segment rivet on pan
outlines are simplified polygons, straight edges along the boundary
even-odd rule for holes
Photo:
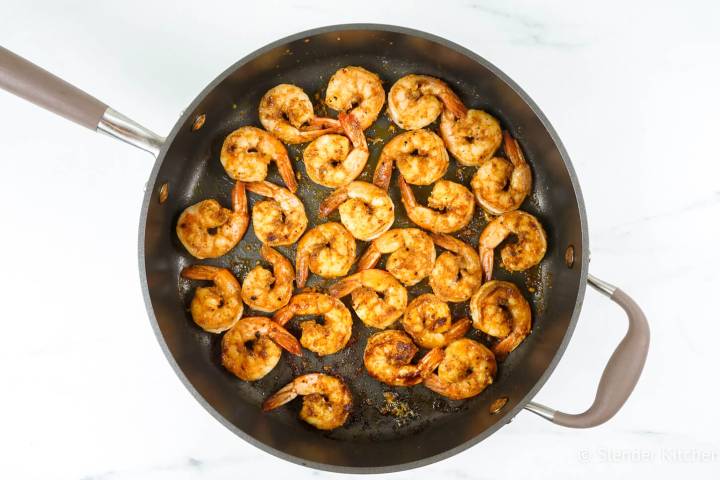
[[[575,256],[574,251],[574,247],[573,245],[569,245],[566,250],[565,253],[564,257],[566,265],[568,268],[572,268],[574,264]]]
[[[169,190],[168,183],[163,183],[160,188],[159,191],[159,203],[161,204],[165,202],[168,198]]]
[[[496,414],[505,406],[509,399],[507,396],[497,398],[490,406],[489,409],[490,414],[492,415]]]
[[[194,131],[196,131],[200,129],[204,125],[206,118],[206,114],[202,114],[197,117],[196,118],[193,124],[192,129]]]

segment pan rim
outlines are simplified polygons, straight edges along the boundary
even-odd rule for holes
[[[353,474],[374,474],[398,472],[422,467],[451,457],[477,444],[511,421],[535,396],[552,374],[563,355],[575,330],[584,299],[586,287],[590,254],[586,210],[578,179],[567,152],[557,133],[538,106],[519,85],[492,63],[467,48],[436,35],[415,29],[393,25],[369,23],[351,23],[326,26],[307,30],[284,37],[257,49],[234,63],[217,76],[196,96],[177,121],[161,147],[147,182],[140,216],[138,234],[138,257],[140,280],[144,302],[153,331],[164,354],[178,378],[195,399],[213,417],[240,438],[265,452],[292,463],[329,472]],[[149,291],[145,261],[145,239],[147,218],[150,203],[154,195],[158,174],[170,145],[199,105],[216,86],[243,65],[275,48],[307,37],[346,30],[361,30],[397,33],[416,37],[442,45],[466,56],[489,70],[512,89],[528,106],[541,122],[556,146],[570,178],[579,212],[581,233],[581,255],[578,263],[580,280],[576,300],[571,319],[565,334],[547,368],[526,395],[511,409],[506,412],[493,425],[471,439],[441,453],[406,463],[369,467],[351,467],[312,461],[278,450],[239,429],[216,410],[196,389],[180,368],[165,341],[154,313]]]

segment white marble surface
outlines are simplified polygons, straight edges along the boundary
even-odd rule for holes
[[[573,159],[587,204],[592,252],[591,272],[623,286],[645,308],[654,333],[647,368],[631,400],[609,424],[587,431],[566,431],[525,412],[485,442],[457,456],[421,470],[388,476],[392,478],[602,478],[636,473],[645,478],[717,478],[720,471],[720,409],[717,405],[720,319],[717,308],[720,222],[720,157],[717,151],[720,72],[720,10],[717,2],[542,2],[387,2],[272,1],[250,2],[73,2],[4,0],[0,8],[0,43],[74,83],[163,134],[199,90],[236,59],[278,37],[325,24],[366,21],[402,24],[442,35],[481,54],[514,78],[537,102],[555,126]],[[201,409],[175,376],[152,336],[141,298],[136,259],[137,216],[151,161],[148,155],[89,132],[0,91],[0,161],[2,336],[0,352],[0,478],[175,479],[276,477],[339,478],[279,461],[238,439]],[[625,324],[617,307],[589,291],[580,322],[561,364],[536,399],[567,411],[580,411],[591,402],[602,367],[622,335]]]

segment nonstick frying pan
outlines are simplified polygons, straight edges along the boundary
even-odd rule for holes
[[[588,274],[589,253],[586,215],[578,181],[560,139],[535,103],[499,69],[471,51],[434,35],[395,26],[358,24],[326,27],[296,34],[259,49],[233,65],[207,86],[185,111],[166,139],[158,136],[89,95],[27,61],[0,47],[0,86],[70,120],[146,150],[156,157],[144,197],[139,226],[139,264],[144,298],[153,329],[171,365],[190,392],[216,418],[243,439],[283,459],[320,469],[357,473],[398,471],[430,464],[476,444],[510,421],[523,407],[559,425],[578,428],[595,426],[609,420],[624,404],[640,376],[649,346],[649,326],[639,307],[621,290]],[[195,285],[179,278],[181,268],[195,262],[180,245],[173,231],[178,215],[185,207],[207,197],[229,204],[230,181],[217,159],[225,135],[244,124],[258,125],[257,107],[262,94],[277,83],[292,83],[321,98],[330,75],[345,65],[360,65],[380,75],[387,90],[394,81],[408,73],[428,74],[446,80],[469,107],[483,109],[494,115],[519,141],[534,172],[533,192],[521,208],[536,215],[548,230],[548,253],[540,265],[526,274],[512,274],[496,268],[498,278],[513,280],[533,302],[533,333],[500,365],[497,380],[479,396],[463,402],[449,401],[420,386],[409,389],[387,387],[371,379],[362,368],[361,354],[370,331],[356,320],[349,348],[322,359],[307,351],[301,360],[285,355],[273,372],[259,382],[243,383],[223,369],[219,361],[219,336],[203,332],[191,322],[187,309]],[[602,375],[594,404],[586,411],[576,415],[563,413],[531,401],[558,363],[575,328],[587,282],[621,306],[628,316],[629,328]],[[356,401],[349,424],[329,433],[318,432],[297,419],[300,401],[263,415],[258,407],[264,398],[302,372],[329,371],[348,380]],[[258,261],[258,242],[250,228],[241,244],[224,257],[206,262],[231,268],[240,278]],[[291,147],[290,152],[303,178],[299,192],[313,225],[318,223],[317,204],[330,191],[313,185],[303,173],[300,148]],[[394,133],[385,114],[365,133],[372,138],[387,139]],[[486,221],[480,213],[464,234],[474,245]],[[453,167],[445,177],[468,184],[473,169]],[[361,179],[370,179],[382,145],[372,145],[370,161]],[[394,190],[397,227],[411,226]],[[412,297],[427,288],[424,282],[409,292]],[[275,170],[268,180],[281,183]],[[455,306],[455,315],[462,315],[464,306]],[[488,340],[477,333],[470,334],[482,342]],[[282,250],[292,259],[293,247]],[[314,287],[327,286],[315,279]],[[429,192],[417,189],[421,198]]]

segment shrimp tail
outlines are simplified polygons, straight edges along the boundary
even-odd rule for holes
[[[442,379],[436,374],[431,374],[424,379],[424,386],[433,391],[442,395],[450,397],[449,392],[451,388],[451,384],[448,382]]]
[[[197,280],[214,280],[216,276],[221,269],[217,267],[205,265],[193,265],[184,268],[181,272],[181,276],[188,279]]]
[[[444,357],[444,350],[440,348],[433,348],[419,360],[417,365],[420,372],[421,377],[425,378],[431,375],[432,373],[438,366],[442,361]]]
[[[296,285],[298,288],[302,288],[305,286],[309,273],[309,255],[305,252],[298,251],[296,257]]]
[[[348,187],[340,187],[334,191],[320,203],[319,210],[319,215],[324,218],[328,216],[344,202],[348,199]]]
[[[298,395],[295,388],[295,382],[293,381],[266,399],[262,405],[262,410],[265,412],[275,409],[295,399]]]
[[[516,139],[512,137],[508,131],[503,131],[504,147],[505,153],[508,158],[515,167],[521,166],[526,164],[525,158],[519,145]]]
[[[354,115],[342,112],[338,116],[340,124],[346,135],[350,140],[355,148],[364,150],[368,150],[366,138],[360,124]]]
[[[275,313],[272,319],[274,322],[281,326],[283,326],[293,318],[295,314],[295,307],[292,301],[289,304],[275,312]]]
[[[450,328],[445,334],[445,337],[448,343],[464,336],[471,326],[472,322],[469,318],[462,318],[462,319],[455,321]]]
[[[313,117],[308,123],[308,125],[301,128],[302,131],[313,131],[324,130],[324,133],[340,133],[344,130],[341,124],[338,120],[332,118],[324,117]]]
[[[380,259],[382,254],[377,248],[373,241],[358,262],[358,271],[360,271],[374,268]]]
[[[468,109],[467,108],[456,94],[449,87],[445,89],[444,88],[442,93],[438,94],[445,107],[455,117],[459,119],[465,117],[467,113]]]
[[[245,184],[245,188],[249,191],[256,194],[266,197],[274,197],[277,187],[269,182],[265,181],[260,181],[258,182],[249,182]]]
[[[349,294],[361,286],[360,281],[352,276],[343,279],[339,281],[330,287],[329,286],[328,293],[329,295],[336,298],[341,298]]]
[[[287,188],[294,194],[297,190],[298,186],[292,164],[286,150],[282,155],[275,159],[276,164],[280,175]]]
[[[237,181],[232,191],[232,204],[234,212],[248,217],[248,207],[245,183]]]
[[[455,238],[447,234],[437,233],[430,233],[431,238],[436,245],[440,247],[455,253],[459,250],[458,245],[459,241]]]
[[[274,323],[268,335],[273,341],[286,350],[296,356],[302,356],[301,346],[297,339],[288,331],[277,323]]]
[[[480,248],[480,254],[481,262],[483,273],[483,283],[491,280],[493,271],[494,263],[494,249],[488,248]]]
[[[406,206],[406,210],[415,209],[418,205],[413,192],[411,188],[400,174],[398,178],[398,183],[400,188],[402,200],[404,205]]]
[[[375,170],[373,178],[373,183],[384,190],[387,191],[390,185],[394,163],[392,156],[388,155],[381,155]]]

